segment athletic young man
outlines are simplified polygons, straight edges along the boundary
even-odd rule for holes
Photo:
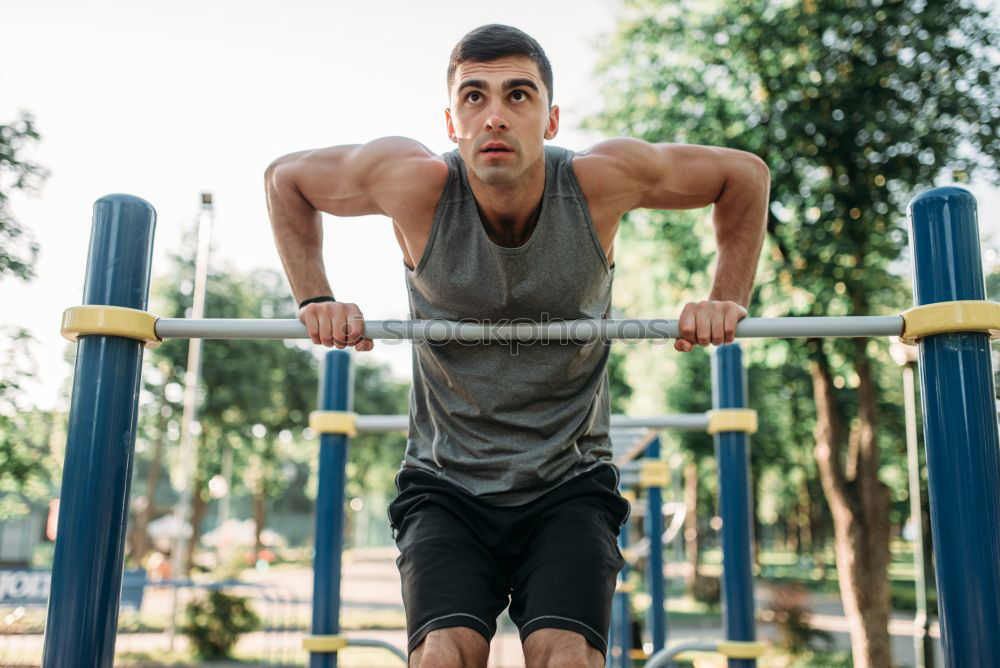
[[[299,315],[315,344],[371,350],[359,307],[335,301],[324,271],[320,211],[344,217],[379,213],[391,218],[403,257],[412,318],[491,321],[602,318],[609,316],[615,236],[622,215],[635,208],[688,209],[712,205],[718,260],[710,298],[683,308],[676,350],[732,341],[737,322],[745,316],[763,236],[769,188],[768,167],[752,154],[721,148],[612,139],[579,153],[542,145],[557,135],[560,113],[552,103],[552,69],[538,42],[515,28],[491,24],[472,31],[454,48],[448,70],[447,133],[458,149],[439,157],[414,140],[395,138],[291,154],[275,161],[266,172],[268,205],[277,246],[300,308]],[[485,666],[497,617],[509,603],[511,619],[519,626],[527,666],[603,666],[615,579],[623,563],[615,541],[629,506],[617,493],[617,472],[610,463],[607,343],[563,345],[414,344],[409,440],[389,515],[397,539],[411,666]]]

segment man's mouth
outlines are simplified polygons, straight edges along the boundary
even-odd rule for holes
[[[488,143],[481,149],[481,153],[512,153],[513,149],[505,145],[497,143]]]

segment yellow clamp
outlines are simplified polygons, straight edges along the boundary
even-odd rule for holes
[[[162,341],[156,336],[155,325],[158,317],[148,312],[124,307],[101,305],[74,306],[64,311],[61,326],[61,335],[69,341],[76,342],[79,336],[92,335],[118,336],[143,341],[146,347],[156,347]]]
[[[902,313],[904,325],[900,340],[908,345],[915,345],[918,339],[929,335],[959,332],[973,332],[988,333],[992,339],[1000,338],[1000,303],[985,301],[968,300],[944,302],[915,307]]]
[[[730,659],[756,659],[761,657],[766,650],[766,645],[758,641],[719,641],[714,651],[715,654],[719,654]],[[673,658],[691,660],[697,656],[703,656],[707,653],[702,650],[689,650],[679,654]]]
[[[705,412],[708,422],[707,433],[712,434],[735,431],[737,432],[756,433],[758,426],[757,412],[751,409],[718,409]]]
[[[334,635],[315,635],[304,637],[302,645],[305,651],[313,653],[335,653],[348,646],[348,640],[344,636]]]
[[[651,459],[642,459],[639,465],[639,475],[638,484],[640,488],[645,489],[656,487],[665,487],[669,485],[670,481],[670,472],[667,462],[661,460]]]
[[[627,489],[620,492],[620,496],[631,504],[635,503],[637,499],[636,493],[631,489]]]
[[[342,434],[353,437],[357,435],[356,422],[357,415],[353,412],[335,411],[315,411],[310,413],[309,422],[309,426],[316,434]]]
[[[767,647],[764,643],[757,641],[721,641],[718,645],[717,651],[728,658],[735,659],[755,659],[761,657],[764,653]]]

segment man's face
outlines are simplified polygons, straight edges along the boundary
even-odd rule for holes
[[[558,129],[559,107],[549,107],[548,95],[535,62],[528,57],[511,56],[487,62],[464,62],[457,67],[450,93],[450,108],[446,110],[447,128],[450,139],[458,144],[460,153],[467,166],[482,182],[496,186],[516,185],[525,172],[543,156],[543,140],[555,138]]]

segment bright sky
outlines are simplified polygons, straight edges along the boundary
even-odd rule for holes
[[[42,250],[35,281],[22,285],[8,279],[1,284],[4,307],[0,322],[27,326],[38,339],[39,385],[33,394],[39,406],[51,406],[67,373],[58,326],[62,310],[81,301],[93,201],[106,193],[123,192],[146,198],[158,211],[153,274],[164,266],[165,251],[177,245],[181,229],[195,219],[202,191],[212,191],[217,211],[212,258],[239,268],[280,267],[267,218],[262,186],[264,169],[273,158],[294,150],[370,140],[385,135],[409,135],[439,152],[452,149],[444,129],[445,73],[449,51],[465,32],[484,23],[501,22],[520,27],[540,41],[554,66],[556,99],[566,120],[555,143],[581,149],[595,139],[573,128],[596,104],[599,95],[592,81],[598,35],[612,28],[615,0],[575,0],[571,3],[509,0],[501,4],[391,1],[356,3],[289,0],[280,3],[239,0],[153,2],[149,0],[79,2],[44,0],[27,3],[0,2],[0,119],[11,120],[20,108],[34,112],[43,140],[31,157],[52,171],[38,198],[14,198],[14,215],[35,232]],[[370,319],[406,318],[407,308],[401,256],[386,218],[328,219],[325,259],[337,297],[356,302]],[[391,362],[401,374],[409,374],[409,346],[378,344],[373,355]]]
[[[578,130],[579,121],[599,107],[599,92],[592,78],[600,37],[612,29],[617,0],[511,0],[501,3],[384,0],[379,2],[217,0],[205,1],[0,0],[0,120],[12,120],[20,108],[34,112],[43,141],[30,156],[52,171],[38,198],[13,197],[14,216],[35,232],[42,249],[36,280],[23,285],[9,279],[0,284],[4,308],[0,323],[26,326],[40,341],[35,354],[40,367],[33,395],[38,406],[52,406],[68,371],[58,327],[62,310],[81,301],[93,200],[107,193],[124,192],[148,199],[158,211],[153,274],[161,273],[166,250],[176,246],[182,229],[195,219],[202,191],[211,191],[217,205],[212,258],[239,269],[281,266],[272,242],[263,196],[262,173],[272,159],[287,152],[326,145],[363,142],[384,135],[409,135],[439,152],[452,148],[444,132],[445,70],[450,49],[466,31],[483,23],[500,22],[517,26],[540,40],[554,65],[556,102],[562,107],[563,128],[554,143],[581,150],[598,138]],[[406,317],[407,309],[400,254],[387,219],[328,220],[325,259],[337,297],[357,303],[373,319]],[[379,344],[373,356],[391,362],[402,375],[408,372],[409,346]],[[1000,209],[996,191],[976,189],[982,212]]]

